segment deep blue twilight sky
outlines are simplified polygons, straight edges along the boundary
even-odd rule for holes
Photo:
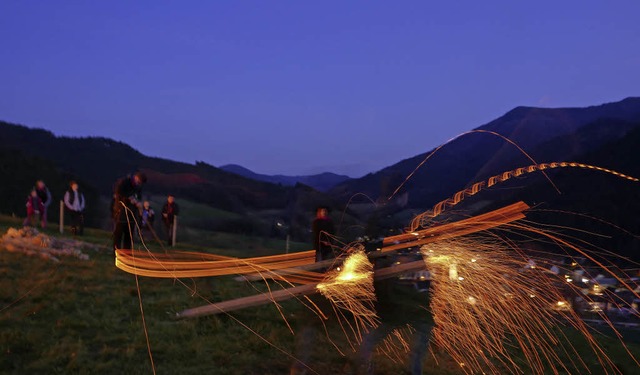
[[[193,163],[198,159],[217,166],[235,162],[261,173],[303,174],[329,170],[357,177],[430,149],[461,132],[486,123],[518,105],[557,107],[594,105],[640,95],[640,0],[525,1],[214,1],[54,1],[3,0],[0,4],[0,119],[51,130],[57,135],[110,137],[125,142],[144,153]]]

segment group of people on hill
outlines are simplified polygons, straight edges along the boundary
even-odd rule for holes
[[[357,373],[373,373],[372,356],[376,345],[393,330],[408,324],[414,327],[415,337],[411,352],[411,374],[422,374],[422,359],[426,351],[433,322],[429,314],[424,313],[428,308],[428,299],[416,293],[415,289],[392,280],[374,282],[376,301],[375,308],[381,318],[380,325],[363,336],[362,344],[357,353]],[[156,237],[153,227],[156,215],[149,201],[142,201],[142,187],[147,181],[146,175],[139,171],[116,180],[111,208],[113,221],[113,249],[131,249],[133,244],[132,228],[139,224],[141,231],[140,235],[144,238],[146,233],[150,232]],[[316,262],[326,263],[340,254],[333,241],[334,226],[329,214],[328,207],[318,207],[312,228]],[[27,226],[38,220],[43,229],[47,225],[47,210],[52,201],[52,194],[42,180],[38,180],[28,196],[26,204],[27,216],[23,224]],[[76,181],[70,181],[69,186],[63,197],[65,211],[69,214],[71,230],[74,235],[83,235],[85,198]],[[298,358],[291,368],[291,373],[301,373],[305,370],[300,366],[309,358],[312,343],[313,319],[305,319],[295,346]],[[169,245],[173,244],[175,219],[180,211],[173,195],[169,194],[161,211],[161,215]],[[397,260],[392,257],[378,257],[375,261],[375,268],[388,267]],[[324,270],[332,266],[323,264],[319,269]]]
[[[39,221],[41,228],[45,228],[47,224],[47,212],[52,200],[52,194],[46,185],[43,180],[38,180],[33,188],[27,198],[26,207],[27,215],[23,223],[24,226],[34,226],[34,221]],[[84,220],[85,200],[84,195],[79,189],[79,184],[75,181],[70,181],[68,190],[66,190],[63,199],[65,210],[69,215],[70,220],[71,230],[74,235],[82,235],[84,227]]]
[[[113,249],[130,249],[132,245],[132,237],[131,228],[135,227],[136,221],[140,226],[143,236],[149,233],[155,234],[153,227],[155,220],[155,212],[149,201],[142,201],[142,186],[146,181],[146,176],[141,172],[137,172],[117,180],[115,185],[111,210],[113,222]],[[47,211],[53,200],[51,192],[43,180],[38,180],[28,196],[26,203],[26,216],[22,226],[35,226],[39,223],[42,229],[47,226]],[[76,181],[70,181],[69,186],[63,196],[64,210],[68,216],[72,235],[83,235],[84,229],[84,214],[86,206],[85,197]],[[173,195],[169,194],[161,212],[162,223],[167,234],[167,241],[169,245],[173,244],[175,218],[179,213],[179,208]]]
[[[113,249],[132,249],[133,239],[131,230],[135,227],[134,218],[140,226],[141,234],[144,238],[149,231],[155,238],[155,233],[153,229],[153,225],[155,221],[155,212],[151,206],[149,201],[142,201],[142,187],[147,179],[145,174],[141,172],[137,172],[119,179],[115,184],[112,205],[112,213],[114,222],[113,237]],[[161,212],[162,219],[167,237],[167,241],[169,245],[173,245],[173,237],[174,233],[175,217],[179,215],[179,208],[173,195],[169,194]]]

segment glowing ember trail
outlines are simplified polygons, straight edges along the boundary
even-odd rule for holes
[[[576,168],[589,169],[607,173],[634,182],[639,182],[638,178],[632,177],[613,170],[586,164],[571,162],[555,162],[549,163],[536,164],[511,170],[491,177],[485,181],[478,182],[466,189],[459,191],[450,198],[437,203],[432,209],[414,218],[411,223],[410,231],[414,231],[420,228],[424,228],[429,226],[432,219],[440,215],[445,209],[450,208],[458,204],[466,198],[474,195],[482,190],[493,186],[499,183],[504,182],[512,178],[539,171],[542,172],[547,169],[564,168]]]

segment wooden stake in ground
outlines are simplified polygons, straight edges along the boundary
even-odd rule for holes
[[[64,203],[61,199],[60,201],[59,212],[59,230],[60,234],[63,234],[64,230]]]
[[[178,220],[178,216],[174,214],[172,229],[171,237],[172,236],[171,246],[174,247],[175,247],[176,241],[176,237]]]

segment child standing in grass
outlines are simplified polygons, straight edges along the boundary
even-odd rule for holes
[[[141,234],[145,240],[151,237],[147,233],[153,233],[153,226],[155,218],[155,211],[151,207],[149,201],[144,201],[143,204],[142,211],[140,217]]]
[[[38,220],[40,214],[44,212],[44,205],[42,201],[38,195],[36,190],[33,188],[26,202],[27,216],[23,222],[23,226],[33,226],[33,221],[34,217]]]

